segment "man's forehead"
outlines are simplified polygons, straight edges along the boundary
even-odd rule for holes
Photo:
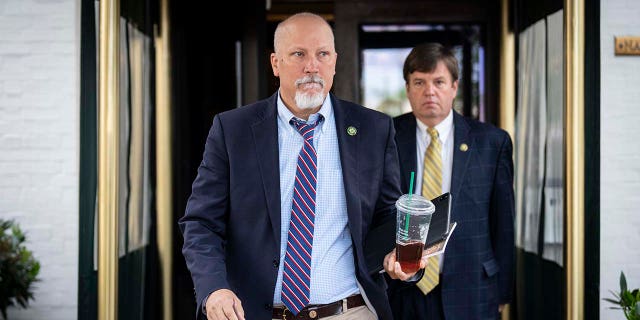
[[[296,43],[286,48],[286,50],[291,51],[300,51],[307,52],[322,51],[333,50],[333,47],[330,45],[317,45],[319,44],[315,43],[312,45],[306,45],[298,43]]]
[[[411,73],[410,76],[415,79],[437,78],[445,77],[449,76],[448,70],[444,69],[444,70],[440,69],[436,69],[429,72],[417,70]]]

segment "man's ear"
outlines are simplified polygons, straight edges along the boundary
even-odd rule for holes
[[[272,68],[273,73],[275,77],[279,77],[278,63],[278,59],[275,53],[271,53],[270,58],[270,60]]]

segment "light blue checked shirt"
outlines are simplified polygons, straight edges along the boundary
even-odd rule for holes
[[[345,194],[335,122],[331,101],[327,98],[318,113],[311,115],[308,122],[315,123],[321,114],[325,119],[315,128],[313,143],[317,153],[317,187],[315,220],[311,267],[310,294],[309,304],[324,304],[345,298],[359,292],[356,278],[351,236],[347,224],[348,220]],[[295,175],[298,155],[303,145],[303,138],[289,121],[295,116],[286,108],[278,93],[277,107],[278,111],[278,130],[281,206],[281,241],[279,270],[273,299],[274,305],[282,304],[281,297],[282,276],[289,229]]]

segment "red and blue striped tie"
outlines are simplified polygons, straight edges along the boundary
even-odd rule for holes
[[[291,122],[303,137],[304,142],[298,158],[294,187],[291,216],[284,264],[282,284],[282,301],[285,306],[296,315],[309,303],[310,291],[311,256],[313,240],[315,214],[317,163],[317,157],[313,142],[314,130],[316,126],[323,118],[319,118],[314,124],[308,124],[292,118]]]

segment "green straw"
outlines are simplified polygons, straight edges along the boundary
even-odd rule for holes
[[[412,171],[411,174],[410,180],[409,195],[410,200],[413,193],[413,189],[414,179],[415,172]]]
[[[413,188],[415,172],[413,171],[412,170],[410,179],[409,196],[409,201],[411,201],[412,196],[413,192]],[[407,215],[407,217],[405,221],[405,231],[408,234],[409,223],[410,215]]]

